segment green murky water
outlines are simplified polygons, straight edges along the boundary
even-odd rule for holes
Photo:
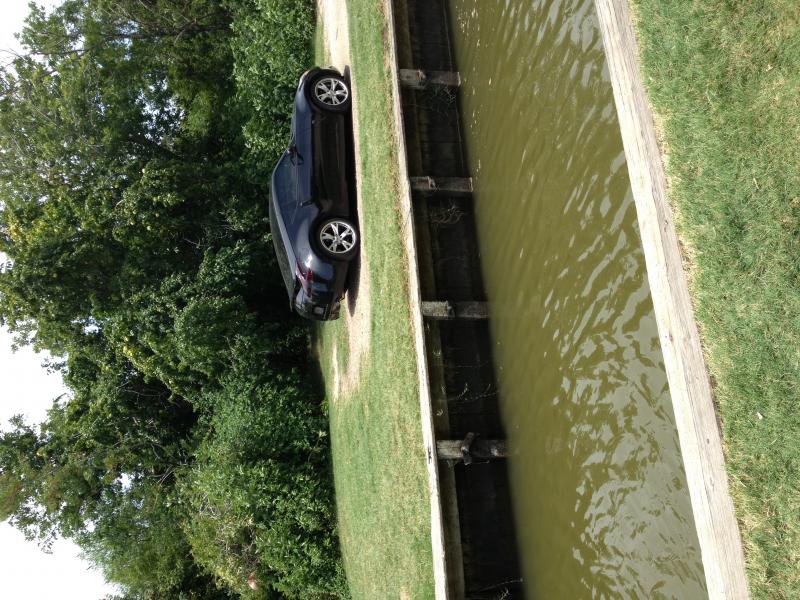
[[[467,146],[476,187],[475,200],[484,273],[492,311],[496,361],[510,446],[516,453],[510,464],[522,568],[529,598],[705,598],[702,567],[652,307],[614,103],[592,0],[452,0],[449,5],[456,62],[464,80],[461,100]]]

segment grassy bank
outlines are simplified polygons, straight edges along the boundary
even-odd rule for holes
[[[800,596],[800,476],[800,412],[796,409],[800,382],[800,67],[800,7],[794,0],[696,1],[635,0],[646,85],[663,129],[671,188],[680,234],[686,245],[692,266],[691,285],[716,392],[737,513],[744,538],[750,585],[755,598],[795,598]]]
[[[339,533],[348,581],[353,598],[433,598],[430,520],[426,466],[421,437],[418,388],[404,253],[399,222],[397,148],[393,129],[389,75],[385,65],[387,28],[381,0],[348,0],[351,67],[357,103],[355,130],[358,137],[361,209],[362,255],[358,288],[351,291],[341,320],[318,328],[317,344],[329,405]],[[316,62],[329,65],[318,25]]]

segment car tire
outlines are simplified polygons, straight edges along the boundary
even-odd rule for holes
[[[334,112],[346,112],[350,110],[351,102],[351,91],[348,82],[342,77],[333,73],[323,73],[315,78],[309,85],[308,92],[311,100],[314,105],[323,110]]]
[[[355,225],[347,219],[339,217],[325,219],[316,229],[316,242],[324,256],[336,260],[351,260],[358,252],[359,246],[358,231]]]

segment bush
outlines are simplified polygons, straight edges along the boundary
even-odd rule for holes
[[[238,96],[250,110],[250,117],[244,128],[248,148],[252,154],[249,161],[256,166],[271,164],[286,145],[294,94],[299,76],[312,65],[312,42],[315,21],[313,1],[307,0],[230,0],[228,4],[233,14],[233,37],[234,71]]]
[[[246,597],[253,594],[247,587],[248,576],[254,572],[262,588],[261,597],[316,598],[348,597],[340,562],[327,453],[327,422],[308,386],[301,385],[298,374],[261,374],[258,369],[248,372],[258,362],[245,359],[223,383],[220,390],[207,395],[204,401],[213,410],[208,435],[198,450],[195,464],[182,489],[191,514],[186,530],[195,559],[217,577],[221,583]]]

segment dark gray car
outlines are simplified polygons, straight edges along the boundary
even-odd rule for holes
[[[352,131],[350,119],[351,96],[349,83],[339,72],[332,69],[313,68],[301,77],[296,94],[289,144],[273,171],[269,208],[271,230],[278,262],[289,296],[291,308],[301,315],[316,320],[338,319],[340,306],[347,284],[349,263],[358,254],[359,242],[351,190],[352,182]]]

